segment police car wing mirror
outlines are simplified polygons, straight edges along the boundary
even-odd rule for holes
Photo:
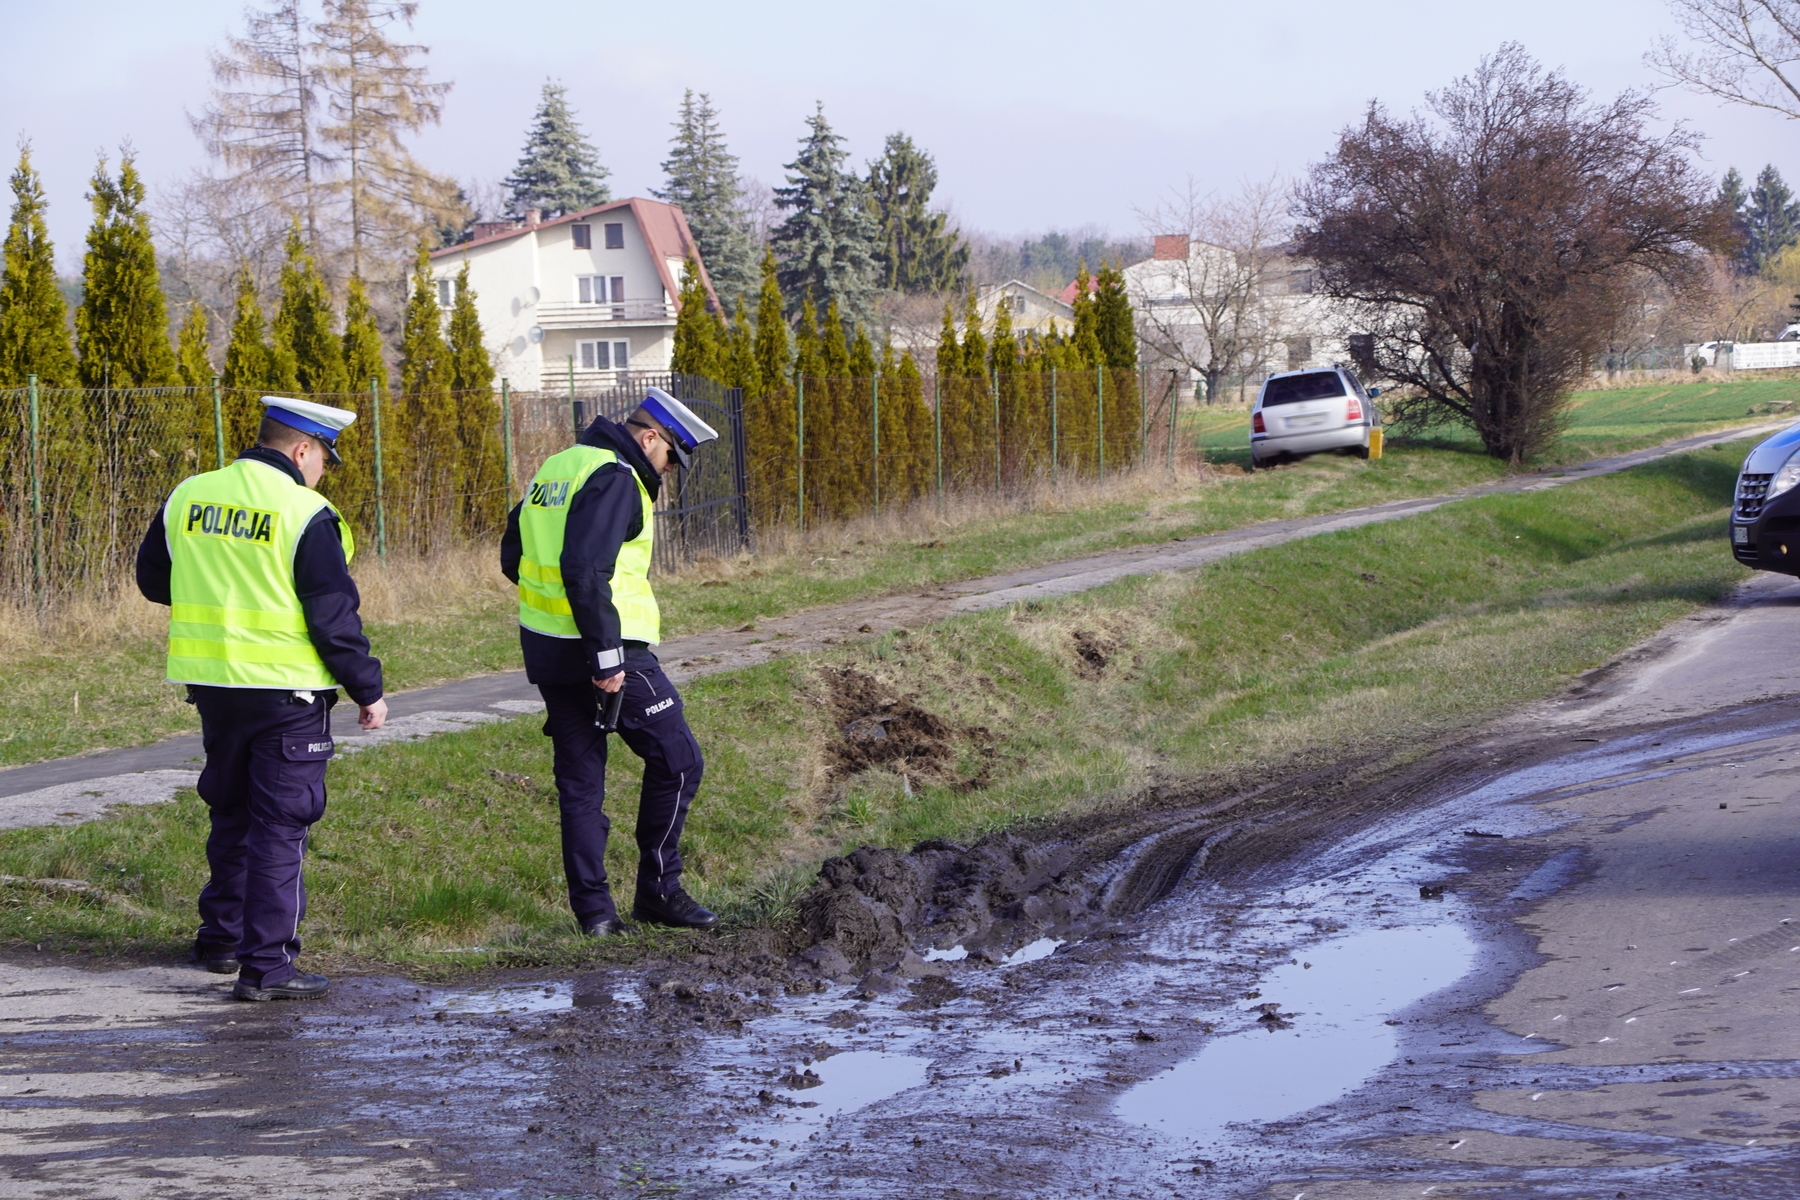
[[[1368,389],[1368,394],[1371,399],[1381,396],[1382,390],[1380,387],[1372,387]]]

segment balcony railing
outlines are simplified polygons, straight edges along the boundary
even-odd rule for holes
[[[628,300],[621,302],[596,303],[562,302],[540,302],[536,307],[536,324],[546,328],[584,327],[621,322],[666,322],[675,320],[675,309],[673,305],[659,301],[645,300]]]

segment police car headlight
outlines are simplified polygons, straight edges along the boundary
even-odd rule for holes
[[[1765,497],[1765,503],[1800,484],[1800,452],[1795,452],[1771,478]]]

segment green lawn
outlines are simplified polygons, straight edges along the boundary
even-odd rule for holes
[[[1247,462],[1246,414],[1238,409],[1198,410],[1189,427],[1223,471],[1176,487],[1156,478],[1108,491],[1078,492],[1025,512],[937,517],[929,510],[877,527],[816,535],[795,552],[707,563],[655,582],[668,637],[747,624],[822,604],[912,590],[1131,545],[1209,533],[1266,520],[1336,511],[1401,498],[1440,494],[1501,477],[1504,465],[1479,453],[1472,440],[1438,439],[1423,445],[1396,444],[1385,458],[1373,463],[1327,455],[1252,476],[1232,469]],[[116,627],[83,628],[55,638],[27,639],[0,664],[0,693],[7,697],[0,767],[198,731],[193,714],[161,680],[162,619],[131,595],[119,607],[141,611]],[[503,588],[460,586],[443,589],[449,600],[414,580],[415,601],[385,611],[421,611],[421,618],[372,622],[369,636],[395,691],[518,666],[514,608]],[[1800,396],[1800,380],[1755,380],[1585,392],[1575,396],[1571,429],[1546,462],[1562,463],[1626,451],[1745,421],[1749,408]],[[460,557],[446,569],[468,573],[492,570],[487,553]],[[359,561],[359,575],[376,569]]]
[[[690,822],[691,888],[740,927],[781,915],[824,857],[861,843],[903,846],[928,836],[964,840],[1012,822],[1128,802],[1148,783],[1266,776],[1343,753],[1419,747],[1548,693],[1726,590],[1743,576],[1720,537],[1742,443],[1552,490],[1463,501],[1414,518],[1255,551],[1189,573],[1127,580],[1079,597],[982,614],[694,682],[687,709],[708,757],[706,782]],[[320,962],[355,960],[428,970],[625,955],[660,939],[598,949],[575,938],[562,895],[548,745],[532,717],[412,744],[382,747],[333,763],[331,808],[316,831],[306,940]],[[0,874],[87,879],[109,894],[84,900],[16,887],[0,894],[0,939],[172,955],[191,934],[207,820],[191,792],[172,804],[122,811],[103,822],[0,832]],[[872,762],[842,732],[849,721],[888,701],[908,757]],[[620,751],[610,772],[620,830],[610,862],[627,895],[634,875],[629,831],[636,760]]]

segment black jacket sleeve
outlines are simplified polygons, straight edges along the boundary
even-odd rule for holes
[[[572,500],[566,523],[560,565],[565,592],[594,678],[606,678],[623,670],[623,659],[619,617],[613,603],[611,585],[621,545],[641,533],[643,517],[637,482],[630,467],[618,464],[595,470]]]
[[[500,562],[503,575],[512,583],[517,584],[519,575],[519,563],[522,556],[522,540],[520,530],[520,514],[523,500],[509,511],[506,527],[500,545]]]
[[[304,530],[297,544],[294,561],[295,588],[304,612],[310,638],[325,665],[353,702],[368,705],[383,696],[381,660],[372,656],[359,614],[360,596],[347,568],[337,516],[327,507],[322,507]]]
[[[137,551],[135,570],[137,585],[142,595],[149,601],[166,606],[171,603],[171,577],[172,565],[164,521],[164,508],[159,505],[147,532]]]

